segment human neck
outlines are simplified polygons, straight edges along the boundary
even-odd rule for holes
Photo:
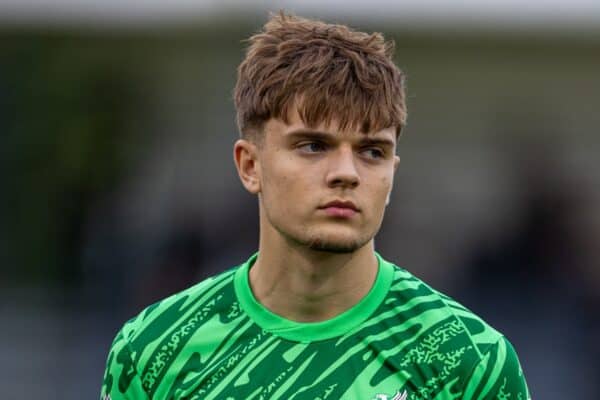
[[[340,254],[313,250],[304,246],[292,245],[281,239],[277,245],[270,243],[267,247],[261,239],[258,258],[250,270],[249,279],[251,289],[257,301],[274,313],[291,320],[299,322],[315,322],[330,319],[347,310],[359,302],[369,292],[376,278],[378,270],[378,262],[374,252],[372,240],[361,248],[351,253]]]

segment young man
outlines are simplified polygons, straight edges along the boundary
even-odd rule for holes
[[[527,400],[529,396],[515,351],[503,336],[465,308],[375,253],[373,239],[380,227],[400,158],[395,154],[397,137],[406,119],[402,74],[391,60],[392,46],[379,34],[370,35],[347,28],[281,14],[272,17],[261,33],[252,36],[246,58],[239,67],[235,101],[242,138],[234,145],[234,159],[243,186],[258,197],[260,213],[260,250],[243,264],[151,306],[123,326],[110,350],[102,391],[102,399],[332,399],[336,400],[491,399]]]

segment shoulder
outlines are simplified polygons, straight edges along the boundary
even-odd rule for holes
[[[167,335],[172,335],[177,328],[185,330],[202,320],[203,316],[214,313],[215,309],[226,307],[233,301],[233,277],[238,267],[229,270],[206,279],[184,290],[148,306],[135,316],[125,323],[117,334],[112,345],[113,349],[122,347],[127,348],[129,353],[133,354],[134,361],[139,362],[145,350],[155,345],[159,340]]]
[[[464,399],[479,398],[484,399],[495,398],[506,393],[512,393],[517,398],[525,400],[529,397],[522,370],[516,353],[513,347],[503,334],[490,325],[482,318],[449,296],[435,289],[402,268],[395,266],[395,273],[388,300],[396,305],[397,309],[405,310],[399,322],[413,329],[413,340],[406,352],[405,365],[418,365],[426,370],[437,370],[442,371],[432,379],[455,383],[460,391],[464,393]]]
[[[148,373],[149,368],[159,373],[165,369],[169,356],[177,353],[178,345],[185,342],[186,338],[212,314],[221,311],[230,305],[233,294],[232,280],[237,267],[209,278],[189,288],[170,296],[147,307],[124,324],[114,338],[109,353],[104,377],[102,393],[115,399],[126,398],[146,398],[146,390],[153,387],[156,380],[153,374]]]
[[[164,331],[174,327],[182,320],[194,316],[194,311],[202,311],[216,306],[224,300],[229,300],[227,292],[232,290],[232,280],[237,267],[208,278],[184,290],[159,301],[145,308],[137,315],[126,323],[123,328],[127,333],[132,344],[144,345],[153,340]]]
[[[399,304],[404,304],[412,310],[411,314],[419,323],[434,326],[446,326],[467,339],[474,346],[477,353],[483,354],[504,335],[490,325],[481,317],[451,297],[435,289],[403,268],[395,266],[395,273],[390,292],[390,297]]]

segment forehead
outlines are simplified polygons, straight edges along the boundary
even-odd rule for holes
[[[354,139],[359,140],[366,137],[371,138],[386,138],[392,140],[395,144],[396,138],[396,127],[390,127],[375,131],[371,131],[364,133],[352,128],[348,129],[340,130],[338,122],[334,119],[329,123],[322,122],[314,126],[307,125],[301,118],[295,107],[289,114],[286,121],[279,118],[272,118],[266,121],[264,127],[265,135],[274,139],[287,137],[296,132],[318,132],[322,134],[327,134],[337,138]]]

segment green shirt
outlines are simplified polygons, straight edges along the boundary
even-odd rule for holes
[[[323,322],[301,323],[287,320],[267,310],[253,297],[248,280],[248,272],[256,258],[256,254],[245,263],[150,306],[124,325],[114,340],[109,354],[101,395],[102,399],[209,399],[230,400],[271,399],[302,400],[308,399],[355,400],[474,399],[525,400],[530,399],[523,374],[514,349],[505,337],[458,303],[433,289],[406,271],[378,257],[379,268],[376,280],[370,292],[355,306],[334,318]]]

